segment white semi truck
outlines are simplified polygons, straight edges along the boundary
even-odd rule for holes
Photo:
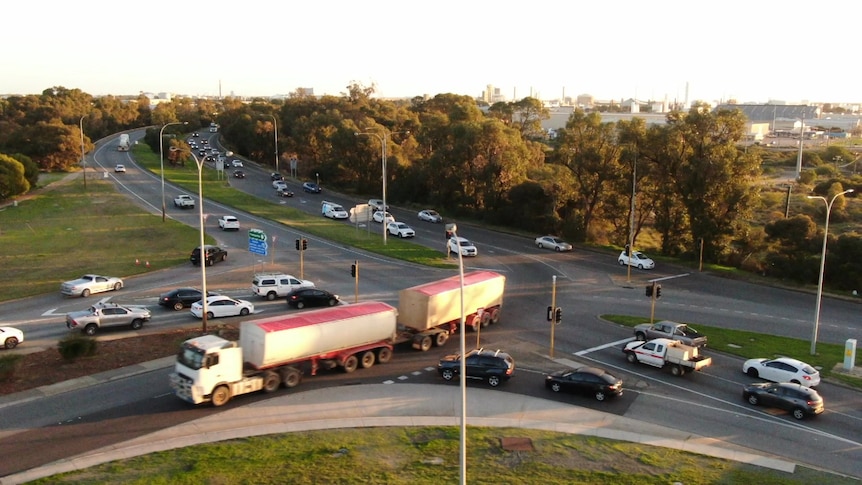
[[[212,334],[187,340],[181,346],[170,382],[175,394],[182,399],[195,404],[210,402],[215,406],[222,406],[235,396],[261,390],[273,392],[283,385],[289,389],[298,385],[306,369],[314,376],[319,367],[331,368],[340,367],[346,372],[352,372],[359,367],[368,368],[377,362],[386,363],[391,358],[396,327],[396,308],[382,302],[364,302],[353,304],[241,322],[239,342],[229,341]]]
[[[460,275],[404,289],[399,292],[398,317],[398,335],[395,343],[410,342],[413,348],[423,351],[429,350],[433,345],[441,346],[459,329],[461,316],[461,286]],[[476,271],[464,274],[464,309],[466,326],[474,330],[500,321],[506,277],[492,271]]]
[[[121,134],[119,138],[118,151],[125,152],[129,151],[130,147],[130,138],[128,134]]]

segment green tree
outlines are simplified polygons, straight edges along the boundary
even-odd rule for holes
[[[25,175],[25,165],[8,155],[0,154],[0,200],[5,200],[28,192],[30,188],[30,184]]]

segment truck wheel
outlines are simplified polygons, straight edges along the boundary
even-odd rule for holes
[[[635,363],[637,362],[637,358],[635,354],[632,352],[627,352],[626,355],[626,360],[630,363]]]
[[[448,332],[443,331],[445,332],[441,332],[436,335],[435,344],[437,347],[441,347],[447,343],[449,336]]]
[[[263,380],[263,388],[265,392],[270,393],[275,391],[279,388],[281,383],[281,379],[279,375],[275,372],[269,371],[264,375]]]
[[[391,349],[385,347],[378,350],[377,361],[382,364],[388,363],[391,359],[392,353]]]
[[[637,332],[635,335],[636,340],[641,341],[645,341],[646,339],[645,333],[641,332]]]
[[[345,373],[351,373],[355,371],[358,367],[359,361],[355,355],[350,355],[352,356],[347,357],[344,362],[342,366]]]
[[[274,292],[268,292],[266,296],[266,297],[268,301],[272,301],[276,299],[277,294]]]
[[[441,375],[443,379],[447,381],[451,381],[454,377],[454,371],[450,369],[446,369],[442,371]]]
[[[292,388],[297,386],[301,381],[302,373],[298,369],[290,367],[282,371],[282,381],[286,388]]]
[[[98,327],[96,324],[90,324],[85,327],[84,332],[86,335],[91,336],[95,335],[97,331]]]
[[[469,325],[471,329],[475,332],[479,331],[481,320],[478,316],[474,315],[473,315],[470,320]]]
[[[242,308],[240,311],[240,316],[247,316],[249,313],[249,309],[247,308]]]
[[[122,284],[118,282],[113,285],[113,289],[114,291],[118,291],[122,288]]]
[[[677,376],[682,376],[686,373],[683,367],[679,365],[676,365],[672,366],[671,371],[672,375]]]
[[[5,340],[4,347],[7,349],[12,349],[16,347],[18,343],[18,339],[14,337],[11,337]]]
[[[143,324],[143,320],[139,319],[134,319],[131,324],[131,328],[134,330],[138,330],[142,328]]]
[[[90,294],[90,290],[88,289],[84,289],[81,294],[81,296],[85,298],[89,296]]]
[[[423,336],[420,342],[420,350],[424,352],[428,351],[430,349],[432,345],[432,341],[431,336],[425,335],[427,336]]]
[[[481,319],[481,323],[482,327],[486,327],[490,325],[491,321],[491,317],[490,312],[483,312]]]
[[[176,311],[181,311],[184,307],[183,303],[181,302],[177,302],[173,305],[173,309]]]
[[[495,324],[499,323],[500,319],[500,310],[495,308],[496,309],[494,309],[490,311],[491,315],[491,324]]]
[[[362,368],[371,368],[374,364],[376,359],[375,355],[373,351],[367,351],[362,354],[360,364]]]
[[[500,383],[501,382],[499,376],[495,376],[491,375],[493,376],[489,376],[487,380],[489,385],[492,387],[497,387]]]
[[[229,401],[231,397],[228,387],[224,385],[219,385],[213,392],[211,398],[212,405],[215,407],[219,407],[225,404]]]

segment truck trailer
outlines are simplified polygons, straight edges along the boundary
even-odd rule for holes
[[[461,288],[460,275],[404,289],[399,292],[398,317],[398,334],[395,343],[410,342],[413,348],[423,351],[429,350],[432,345],[441,346],[459,329],[461,316]],[[505,276],[491,271],[477,271],[464,274],[464,308],[466,326],[475,330],[493,323],[498,323],[500,319],[505,285]]]
[[[385,303],[371,301],[241,322],[239,342],[229,341],[212,334],[187,340],[181,346],[170,382],[175,394],[181,399],[196,404],[211,402],[213,406],[222,406],[235,396],[261,390],[273,392],[283,385],[288,388],[296,387],[307,369],[314,376],[320,367],[329,368],[339,367],[349,374],[359,367],[368,368],[377,362],[386,363],[391,359],[393,338],[396,331],[396,309]]]
[[[119,138],[118,151],[125,152],[129,151],[130,147],[130,138],[128,134],[121,134]]]

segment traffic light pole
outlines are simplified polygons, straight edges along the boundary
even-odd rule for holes
[[[549,356],[554,359],[554,348],[555,328],[556,324],[555,320],[556,306],[556,275],[552,275],[552,295],[551,306],[549,312],[549,318],[551,327],[550,332],[550,347]]]
[[[359,270],[359,265],[358,260],[355,260],[353,266],[352,264],[351,273],[354,278],[354,282],[355,288],[354,290],[355,294],[354,302],[358,304],[358,292]]]

